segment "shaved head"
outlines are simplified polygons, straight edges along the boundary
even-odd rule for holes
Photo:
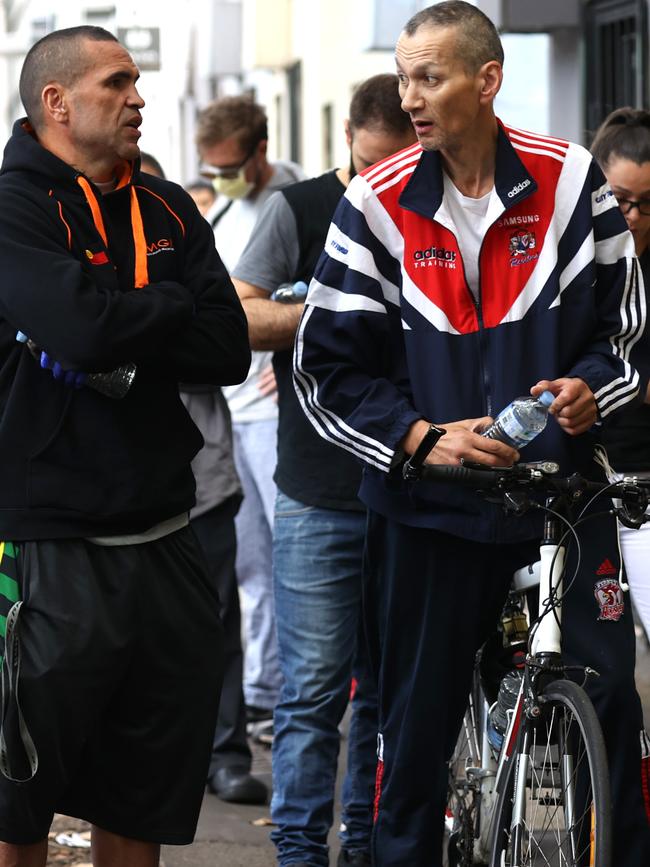
[[[412,36],[422,27],[453,27],[457,29],[458,41],[458,52],[469,74],[475,74],[482,65],[490,61],[496,61],[503,67],[504,57],[503,48],[497,31],[492,21],[478,8],[464,0],[448,0],[421,10],[408,21],[404,28],[405,35]]]
[[[79,26],[55,31],[47,35],[34,44],[26,56],[21,73],[19,85],[20,96],[29,120],[34,129],[38,131],[43,121],[41,95],[46,85],[55,81],[67,87],[72,86],[85,73],[92,63],[92,53],[87,50],[86,41],[100,42],[107,41],[118,42],[114,35],[102,28],[93,26]]]

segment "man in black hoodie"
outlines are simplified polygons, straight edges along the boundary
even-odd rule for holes
[[[193,837],[205,781],[219,695],[221,642],[217,597],[186,521],[195,496],[190,463],[203,441],[178,398],[178,381],[227,385],[244,380],[250,359],[245,318],[214,246],[212,233],[187,194],[174,184],[140,173],[138,141],[143,102],[136,88],[138,71],[127,51],[106,30],[81,26],[49,34],[29,51],[21,75],[21,97],[29,117],[16,123],[0,172],[0,540],[0,635],[6,631],[0,757],[0,866],[41,867],[46,863],[48,830],[55,810],[93,823],[93,863],[126,867],[152,867],[158,863],[160,843],[189,843]]]

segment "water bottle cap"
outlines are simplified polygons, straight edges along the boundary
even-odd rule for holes
[[[538,397],[537,400],[545,406],[548,407],[554,402],[555,396],[550,391],[546,390],[541,393]]]
[[[302,281],[298,281],[294,283],[293,288],[294,295],[298,297],[306,296],[308,290],[308,286],[306,282]]]

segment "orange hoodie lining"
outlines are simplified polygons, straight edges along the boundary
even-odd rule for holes
[[[70,251],[72,248],[72,236],[71,229],[64,217],[61,203],[57,200],[58,209],[60,218],[66,227],[67,233],[68,247]]]
[[[62,206],[60,201],[54,197],[52,189],[49,192],[49,196],[53,198],[57,203],[58,208],[59,216],[61,220],[65,226],[67,231],[67,237],[68,247],[70,251],[72,248],[72,236],[71,229],[64,216]]]
[[[185,234],[185,228],[184,224],[180,218],[172,208],[168,204],[164,199],[149,189],[145,187],[141,186],[137,186],[137,189],[142,190],[148,193],[158,199],[167,209],[178,222],[181,228],[182,233],[184,238]]]
[[[132,177],[133,167],[130,162],[126,161],[122,167],[121,173],[117,181],[116,185],[116,189],[120,189],[125,186],[130,182]]]

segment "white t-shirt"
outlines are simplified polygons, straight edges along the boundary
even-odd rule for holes
[[[253,230],[262,207],[272,192],[306,177],[302,169],[294,163],[279,161],[273,163],[274,172],[265,188],[253,198],[232,200],[219,196],[205,218],[211,223],[223,211],[223,215],[214,226],[215,242],[217,250],[228,271],[232,272]],[[258,388],[259,373],[271,363],[272,353],[255,351],[252,355],[251,365],[247,379],[242,384],[222,388],[228,402],[233,423],[260,421],[277,418],[278,411],[275,396],[263,396]]]
[[[474,198],[463,195],[447,175],[443,172],[444,193],[446,209],[456,229],[456,235],[464,266],[467,282],[477,303],[479,299],[479,255],[484,236],[497,215],[503,208],[494,188],[479,198]]]

